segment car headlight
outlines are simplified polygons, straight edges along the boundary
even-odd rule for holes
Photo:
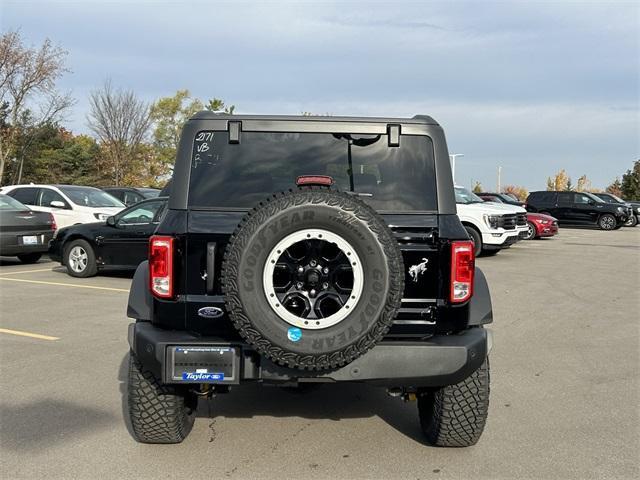
[[[617,207],[617,211],[620,213],[624,213],[624,211],[625,211],[623,207]]]
[[[109,215],[104,213],[94,213],[94,216],[97,220],[104,221],[108,218]]]
[[[499,220],[500,216],[498,215],[492,215],[484,214],[483,217],[485,222],[489,228],[493,229],[497,229],[498,227]]]
[[[537,221],[537,222],[543,225],[545,225],[551,222],[547,221],[549,220],[540,219],[538,220]]]

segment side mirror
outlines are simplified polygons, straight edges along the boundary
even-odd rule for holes
[[[589,200],[588,204],[592,206],[596,204],[597,203],[593,200]]]
[[[116,224],[116,218],[113,216],[108,216],[106,220],[106,224],[110,226],[115,226]]]
[[[62,209],[66,208],[66,206],[64,202],[56,200],[50,202],[50,206],[54,208],[62,208]]]

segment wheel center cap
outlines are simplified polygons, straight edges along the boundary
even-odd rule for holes
[[[306,277],[306,283],[311,286],[315,287],[318,284],[320,280],[320,276],[318,272],[314,270],[311,270],[307,272]]]

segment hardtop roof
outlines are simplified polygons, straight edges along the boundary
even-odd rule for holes
[[[362,117],[340,116],[330,116],[324,115],[320,116],[308,115],[255,115],[249,114],[239,115],[214,112],[206,110],[198,112],[190,118],[193,120],[251,120],[272,121],[331,122],[358,123],[390,123],[409,124],[432,125],[439,125],[432,117],[425,115],[416,115],[412,118],[392,117]]]

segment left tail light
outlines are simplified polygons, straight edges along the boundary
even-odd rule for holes
[[[473,286],[475,266],[474,244],[470,241],[455,241],[451,243],[451,274],[450,297],[451,303],[459,303],[464,302],[471,298],[473,291]]]
[[[174,273],[173,264],[175,238],[166,236],[151,236],[149,246],[149,260],[150,288],[153,295],[159,298],[173,298]]]
[[[50,219],[50,224],[52,232],[57,230],[57,226],[54,215],[51,213],[49,213]]]

